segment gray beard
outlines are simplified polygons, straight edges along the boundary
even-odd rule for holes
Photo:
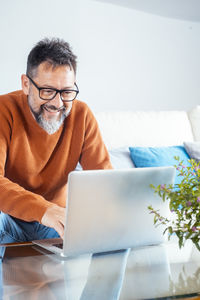
[[[42,128],[49,134],[51,135],[53,134],[60,128],[64,121],[66,117],[70,114],[71,108],[67,110],[65,109],[61,111],[61,115],[59,119],[60,120],[53,120],[48,121],[44,119],[42,114],[43,112],[43,108],[41,108],[40,112],[37,113],[33,111],[31,107],[30,107],[32,112],[34,115],[37,122],[40,126]]]
[[[63,112],[61,115],[59,120],[53,121],[48,121],[43,118],[42,114],[39,114],[39,115],[36,120],[41,127],[49,134],[51,135],[55,133],[60,127],[63,123],[65,119],[69,113],[67,115]]]

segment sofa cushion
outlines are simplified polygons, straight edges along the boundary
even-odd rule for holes
[[[188,112],[188,116],[191,124],[192,132],[193,130],[194,141],[200,141],[200,105],[196,106],[195,108]],[[187,139],[185,139],[185,141],[190,141]]]
[[[131,147],[129,148],[131,156],[132,159],[136,167],[148,167],[169,166],[173,166],[178,164],[178,163],[174,158],[174,156],[178,156],[185,166],[189,166],[190,165],[188,161],[190,158],[185,149],[183,146],[171,146],[169,147]],[[176,176],[175,180],[175,184],[179,184],[181,181],[181,176]]]
[[[121,148],[117,148],[109,150],[109,154],[111,163],[114,169],[132,168],[135,167],[130,155],[130,152],[128,147],[119,147]]]
[[[186,111],[115,111],[109,111],[105,112],[99,112],[95,114],[105,144],[108,150],[115,148],[133,146],[152,147],[158,147],[178,145],[182,145],[184,141],[194,141],[190,122]]]
[[[184,146],[189,156],[199,162],[200,162],[200,142],[184,142]]]

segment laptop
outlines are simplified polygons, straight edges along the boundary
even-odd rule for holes
[[[170,217],[170,213],[168,201],[163,202],[161,198],[150,188],[150,184],[157,186],[160,184],[173,184],[175,175],[175,167],[150,167],[146,168],[141,168],[110,170],[73,171],[69,174],[68,183],[68,196],[66,204],[66,220],[63,244],[61,239],[50,239],[33,241],[33,243],[50,251],[65,257],[69,257],[89,253],[98,253],[149,245],[160,244],[167,239],[163,234],[163,228],[161,225],[156,228],[153,221],[154,215],[149,213],[148,206],[152,205],[155,210],[159,209],[162,216]]]

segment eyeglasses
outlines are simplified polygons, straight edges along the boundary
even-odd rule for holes
[[[77,96],[79,92],[79,91],[78,87],[76,83],[74,84],[76,88],[77,89],[68,89],[60,90],[53,88],[40,87],[33,81],[34,80],[27,75],[26,75],[35,87],[38,89],[39,93],[39,97],[43,100],[49,101],[54,99],[56,97],[57,93],[59,93],[62,101],[65,102],[72,102]]]

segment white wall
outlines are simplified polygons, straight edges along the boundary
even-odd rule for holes
[[[1,43],[0,52],[0,94],[20,88],[20,75],[26,70],[26,58],[32,46],[43,37],[58,36],[70,42],[74,51],[78,56],[78,67],[77,82],[81,91],[80,98],[89,104],[94,111],[111,110],[127,110],[132,109],[137,110],[184,109],[189,110],[200,103],[200,61],[199,57],[200,49],[200,24],[161,17],[93,0],[75,0],[71,1],[63,0],[0,0],[0,38]]]

